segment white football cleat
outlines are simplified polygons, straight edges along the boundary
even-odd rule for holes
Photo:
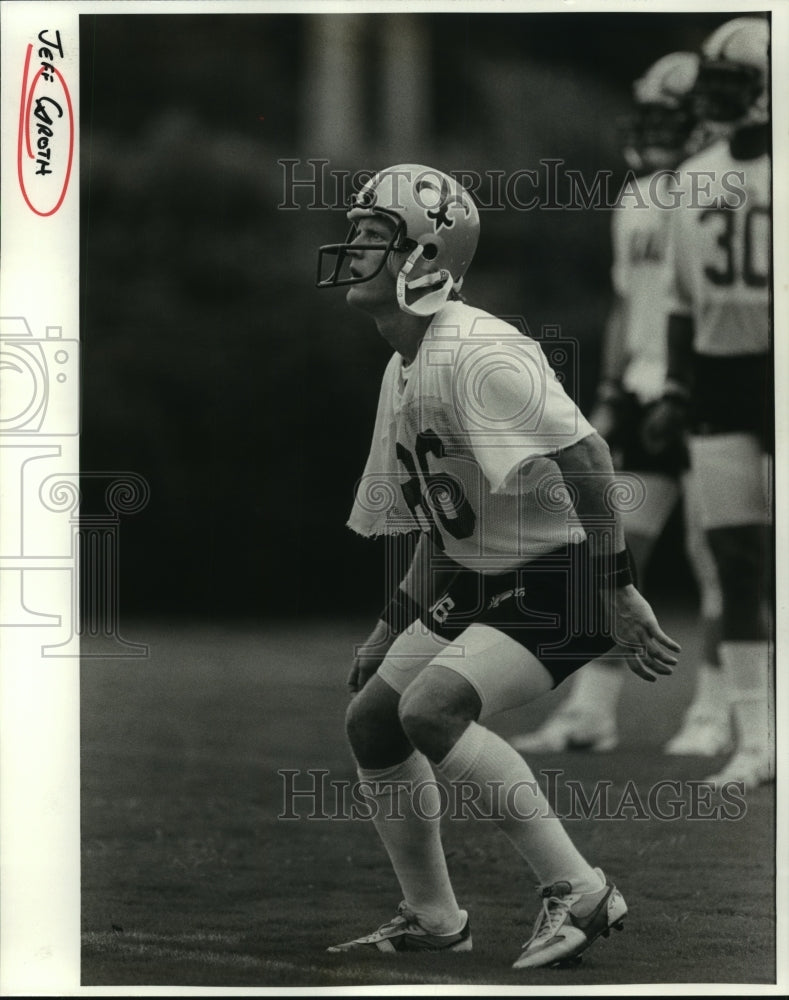
[[[618,744],[618,735],[614,719],[577,709],[559,710],[535,731],[514,736],[509,741],[515,750],[522,753],[544,753],[561,752],[567,750],[584,750],[594,752],[607,752],[615,749]]]
[[[664,747],[664,753],[668,755],[712,757],[732,751],[731,721],[728,714],[719,713],[692,706],[686,715],[680,731],[672,737]]]
[[[775,762],[772,754],[765,749],[744,747],[737,750],[720,772],[704,779],[704,781],[720,786],[729,782],[738,782],[743,784],[746,789],[752,789],[775,780]]]
[[[611,928],[623,929],[623,919],[628,910],[622,895],[612,883],[608,882],[600,869],[594,869],[605,884],[601,889],[590,892],[574,892],[569,881],[558,882],[539,890],[543,900],[542,912],[538,915],[531,938],[524,944],[522,953],[512,966],[517,969],[526,969],[577,964],[582,953],[600,936],[608,937]]]
[[[442,951],[467,952],[472,950],[472,941],[467,911],[459,911],[464,921],[460,931],[445,935],[439,935],[428,932],[419,924],[416,916],[401,902],[394,918],[381,926],[371,934],[337,945],[327,948],[327,952],[338,953],[353,951],[375,951],[392,954],[405,951]]]

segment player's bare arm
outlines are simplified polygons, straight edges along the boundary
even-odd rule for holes
[[[590,417],[590,422],[604,439],[608,440],[616,430],[617,418],[617,409],[616,405],[621,393],[621,379],[629,357],[626,351],[626,312],[627,304],[621,295],[616,294],[608,315],[604,332],[601,371],[595,404]]]
[[[659,454],[672,446],[687,428],[689,403],[693,386],[693,352],[694,324],[691,316],[676,313],[669,316],[667,327],[667,363],[666,380],[662,398],[645,421],[643,432],[645,449],[652,454]]]
[[[639,650],[627,659],[630,669],[645,680],[654,681],[658,674],[667,675],[673,672],[680,646],[662,630],[651,607],[630,580],[629,573],[616,568],[625,552],[624,532],[621,521],[607,499],[614,473],[608,447],[596,432],[555,455],[554,459],[573,494],[576,512],[584,527],[598,526],[611,518],[611,542],[613,550],[609,555],[609,563],[614,569],[612,586],[604,587],[602,593],[610,595],[617,637],[621,644]]]

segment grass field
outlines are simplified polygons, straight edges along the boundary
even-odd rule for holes
[[[683,663],[674,677],[651,686],[629,675],[620,709],[622,744],[608,755],[565,754],[531,760],[535,771],[560,770],[559,789],[567,779],[582,779],[585,788],[607,779],[618,819],[568,819],[567,827],[586,856],[613,876],[631,906],[624,931],[594,945],[577,969],[523,973],[510,968],[539,908],[532,880],[502,835],[488,823],[446,822],[445,845],[458,899],[471,913],[475,950],[469,954],[353,958],[325,953],[325,946],[371,930],[392,915],[400,896],[382,849],[369,821],[306,819],[311,804],[305,799],[290,803],[302,819],[278,819],[285,809],[283,770],[329,769],[329,780],[353,779],[354,772],[344,738],[345,681],[352,645],[362,637],[365,624],[300,623],[243,628],[202,625],[126,627],[128,638],[151,644],[148,660],[85,660],[82,673],[82,985],[271,987],[428,986],[487,984],[522,988],[651,983],[774,983],[774,801],[772,788],[746,795],[744,814],[735,820],[642,817],[622,806],[625,792],[646,803],[649,789],[662,779],[701,780],[711,767],[709,761],[661,757],[659,747],[674,731],[691,692],[696,640],[689,616],[664,614],[666,629],[684,645]],[[537,721],[559,696],[554,692],[539,706],[501,716],[492,727],[505,735]],[[331,814],[335,798],[327,797],[322,810]]]

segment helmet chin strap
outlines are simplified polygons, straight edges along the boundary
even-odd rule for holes
[[[430,316],[436,313],[446,302],[454,284],[451,274],[447,270],[443,269],[408,282],[407,278],[416,263],[422,255],[423,248],[420,244],[409,256],[398,274],[396,289],[398,305],[402,311],[415,316]],[[410,306],[406,301],[406,292],[440,284],[441,287],[420,298]]]

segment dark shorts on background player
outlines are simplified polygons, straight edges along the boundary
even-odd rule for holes
[[[763,450],[771,454],[774,450],[773,364],[770,354],[754,354],[716,357],[696,354],[694,358],[694,396],[692,401],[691,426],[693,433],[702,436],[718,434],[749,433],[757,437]]]
[[[643,424],[656,404],[642,404],[633,393],[626,393],[616,402],[617,416],[617,430],[610,442],[612,450],[616,453],[617,465],[629,472],[640,472],[660,474],[674,478],[680,477],[689,467],[689,459],[686,446],[679,442],[674,443],[658,454],[650,454],[643,445]]]

